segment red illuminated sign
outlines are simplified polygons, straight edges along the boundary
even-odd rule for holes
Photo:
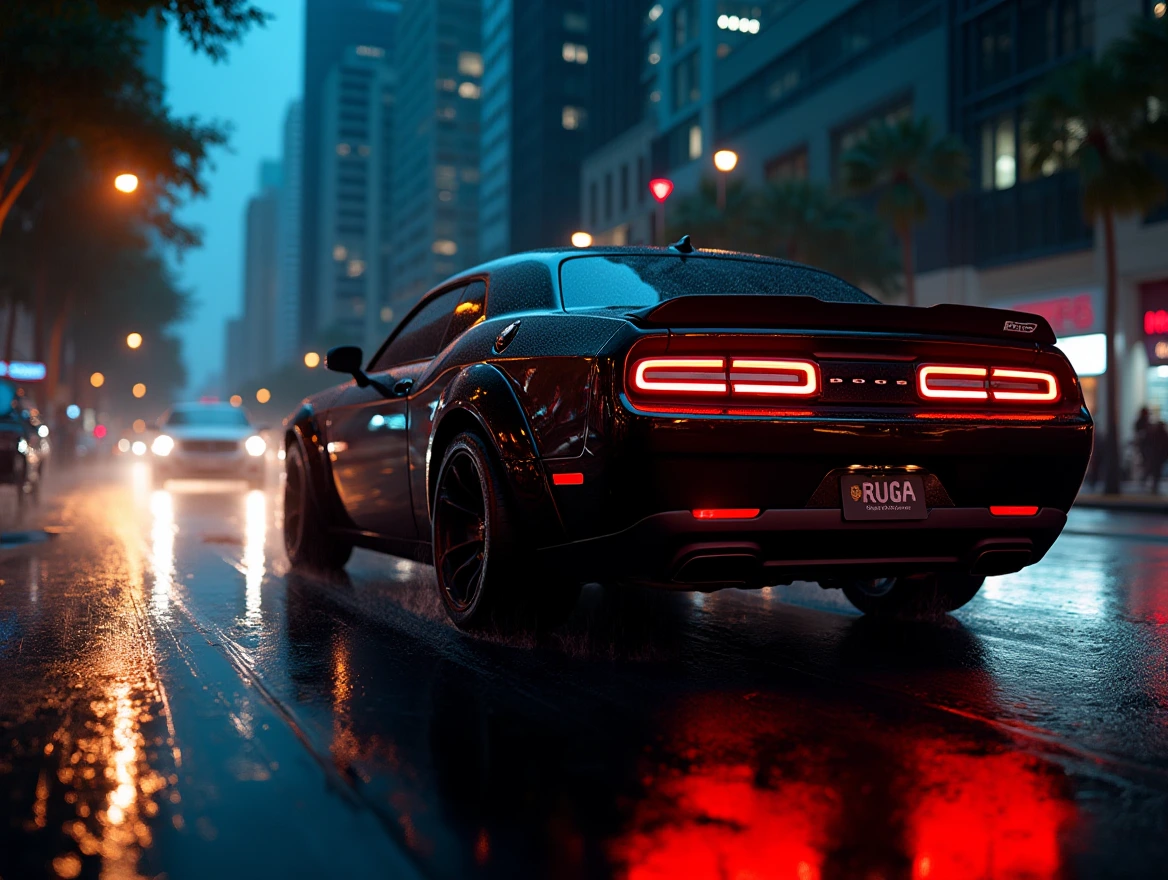
[[[664,203],[672,193],[674,186],[673,181],[663,178],[659,178],[650,181],[649,187],[654,198],[660,203]]]
[[[1168,279],[1140,284],[1139,288],[1145,345],[1149,363],[1156,365],[1168,364]]]
[[[1096,292],[1083,292],[1053,297],[1036,301],[1012,303],[1005,307],[1015,310],[1039,315],[1046,319],[1051,326],[1056,336],[1061,337],[1080,335],[1102,331],[1101,320],[1103,310],[1097,306]]]

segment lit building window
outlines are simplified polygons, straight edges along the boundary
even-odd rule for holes
[[[570,63],[585,64],[588,62],[588,50],[586,45],[567,42],[562,45],[562,56],[563,60]]]
[[[455,79],[447,78],[442,78],[437,80],[436,86],[440,91],[453,92],[457,90],[457,83]]]
[[[385,56],[385,50],[379,47],[366,45],[361,45],[356,47],[356,54],[360,56],[380,58]]]
[[[565,106],[562,108],[561,121],[562,127],[566,130],[576,130],[582,128],[585,124],[587,115],[585,109],[573,106]]]
[[[460,52],[458,58],[458,72],[463,76],[481,77],[483,73],[483,63],[481,54],[476,52]]]
[[[755,34],[759,33],[760,27],[760,23],[758,19],[723,14],[718,17],[717,21],[717,25],[720,29],[734,31],[741,33],[751,34]]]
[[[1162,2],[1156,2],[1153,8],[1153,11],[1156,18],[1163,18],[1168,10],[1168,3]]]
[[[662,95],[660,90],[652,90],[649,95],[649,101],[652,103],[659,103],[661,99]]]
[[[351,278],[356,278],[361,276],[364,274],[366,266],[364,260],[352,259],[348,261],[347,270],[347,275]]]
[[[371,153],[371,149],[369,145],[363,145],[358,145],[357,151],[360,156],[364,157],[368,157]]]
[[[691,160],[697,159],[702,156],[702,131],[700,125],[694,125],[689,128],[688,147],[688,155]]]
[[[981,185],[983,190],[1001,190],[1013,187],[1017,180],[1017,157],[1014,119],[1012,115],[1004,115],[983,123],[981,141]]]
[[[446,239],[440,239],[433,242],[432,247],[432,252],[439,255],[446,256],[453,256],[457,254],[458,250],[457,243],[452,240]]]
[[[653,37],[648,44],[648,51],[647,60],[650,65],[655,65],[659,63],[661,59],[661,42],[659,37]]]
[[[340,262],[346,260],[348,256],[347,248],[341,244],[336,244],[333,250],[333,260]]]
[[[461,177],[464,182],[470,184],[477,184],[480,179],[480,174],[479,169],[472,167],[465,167],[461,169]]]
[[[394,318],[394,310],[388,306],[383,306],[380,311],[380,318],[383,323],[388,323]]]
[[[456,118],[456,112],[454,106],[447,106],[445,107],[439,107],[436,114],[438,119],[447,120],[452,120]]]
[[[658,3],[651,7],[648,13],[648,18],[650,22],[654,22],[659,19],[663,12],[663,8],[662,4]]]
[[[447,190],[439,191],[438,196],[439,200],[443,202],[449,202],[453,200],[454,196],[452,192]]]
[[[481,93],[480,86],[470,81],[463,81],[458,88],[458,94],[465,99],[475,100],[479,98]]]
[[[337,154],[341,156],[347,156],[351,153],[351,148],[349,144],[343,142],[337,144],[336,150]]]

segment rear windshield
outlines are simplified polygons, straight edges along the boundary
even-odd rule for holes
[[[186,409],[173,411],[166,419],[166,424],[170,426],[201,426],[224,427],[246,427],[249,423],[245,412],[241,409],[212,408],[208,407],[204,409]]]
[[[767,294],[812,297],[829,302],[874,303],[874,299],[834,276],[801,267],[763,261],[663,254],[659,255],[620,255],[575,257],[564,261],[561,267],[561,288],[566,309],[651,306],[674,297],[699,294]]]

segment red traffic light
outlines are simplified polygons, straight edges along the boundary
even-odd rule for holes
[[[654,198],[660,203],[664,203],[673,191],[674,185],[670,179],[658,178],[650,181],[649,187]]]
[[[93,437],[98,440],[104,439],[107,433],[106,426],[99,424],[93,428]]]

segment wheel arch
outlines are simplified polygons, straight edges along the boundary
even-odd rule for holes
[[[541,459],[528,418],[508,378],[497,368],[490,364],[478,363],[465,368],[454,377],[444,391],[437,409],[426,452],[426,497],[428,517],[432,517],[433,501],[442,460],[451,441],[463,431],[474,431],[484,438],[501,468],[519,513],[538,541],[552,543],[563,533],[559,514],[548,486]]]
[[[314,499],[333,523],[349,527],[351,523],[336,493],[331,478],[331,469],[327,460],[324,445],[325,441],[316,412],[310,404],[305,404],[295,414],[285,421],[284,443],[286,456],[292,445],[296,445],[304,455],[309,472],[308,484]]]

